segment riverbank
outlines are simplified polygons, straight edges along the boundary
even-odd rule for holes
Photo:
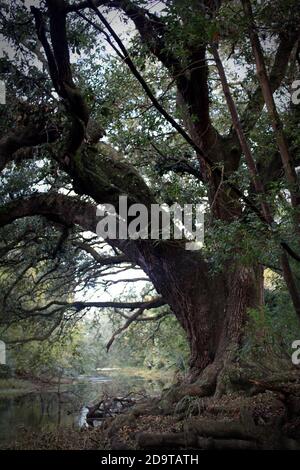
[[[87,408],[111,397],[129,397],[137,401],[146,400],[150,397],[159,397],[161,393],[173,380],[173,372],[163,370],[157,371],[132,368],[121,369],[115,368],[106,368],[97,371],[95,375],[83,375],[76,378],[66,378],[67,383],[60,379],[60,386],[56,379],[52,379],[45,382],[45,378],[17,377],[6,379],[0,383],[0,448],[33,449],[42,448],[91,448],[94,444],[94,428],[83,429],[86,425],[85,417],[87,412]],[[103,442],[97,430],[97,443]]]
[[[97,369],[97,373],[103,375],[107,374],[113,377],[117,376],[132,377],[139,377],[145,380],[159,380],[163,378],[165,382],[171,384],[174,378],[174,369],[156,369],[154,368],[150,369],[135,367],[113,367],[111,368],[101,368]]]
[[[9,394],[17,394],[28,393],[32,392],[36,390],[35,386],[31,381],[17,378],[11,378],[7,379],[0,379],[0,397],[5,396]]]
[[[56,377],[38,376],[27,373],[15,373],[12,377],[6,378],[0,378],[0,396],[11,393],[28,393],[46,389],[52,390],[64,385],[69,385],[75,382],[81,378],[90,377],[86,375],[70,377]],[[165,384],[170,385],[173,381],[174,373],[171,369],[167,370],[155,369],[148,369],[132,367],[107,367],[105,368],[99,368],[94,376],[90,376],[94,378],[107,376],[113,379],[120,378],[140,379],[148,381],[158,381],[163,378]]]
[[[254,387],[252,381],[246,389],[233,391],[221,397],[189,395],[181,393],[186,385],[178,385],[164,391],[160,397],[145,397],[134,406],[117,416],[104,418],[100,427],[87,427],[79,429],[74,426],[55,427],[52,431],[45,430],[34,432],[26,429],[6,445],[6,449],[55,449],[74,450],[95,449],[102,450],[177,449],[225,449],[300,450],[300,386],[299,377],[295,376],[294,381],[273,383],[256,381]]]
[[[108,418],[100,428],[88,428],[80,431],[71,427],[58,429],[54,432],[35,433],[24,431],[18,438],[9,444],[6,448],[16,450],[52,450],[150,450],[169,449],[176,450],[194,449],[209,450],[276,450],[280,449],[291,450],[300,450],[300,427],[299,418],[291,417],[287,420],[284,406],[275,393],[267,392],[251,397],[237,393],[221,399],[209,398],[189,398],[189,403],[181,403],[183,409],[179,410],[177,405],[167,412],[161,408],[159,402],[155,400],[150,400],[126,413],[115,418]]]

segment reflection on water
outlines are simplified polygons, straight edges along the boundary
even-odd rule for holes
[[[79,426],[84,424],[82,421],[82,410],[84,405],[92,404],[100,400],[104,395],[113,396],[125,396],[131,392],[142,392],[151,395],[159,393],[165,384],[161,381],[155,380],[146,380],[141,377],[135,376],[128,377],[124,376],[114,377],[97,376],[93,377],[80,376],[73,385],[63,386],[63,390],[55,389],[48,391],[29,393],[25,395],[17,396],[13,394],[6,396],[0,396],[0,447],[3,442],[16,439],[20,430],[25,429],[37,431],[54,431],[60,426]]]

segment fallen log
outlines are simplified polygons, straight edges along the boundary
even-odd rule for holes
[[[86,420],[89,426],[93,426],[93,422],[116,416],[125,412],[131,408],[136,404],[138,400],[134,398],[128,397],[117,397],[107,398],[102,400],[95,405],[91,406],[86,406],[88,412],[86,416]]]
[[[189,435],[182,433],[156,433],[142,432],[137,434],[136,438],[138,446],[143,449],[148,448],[160,448],[162,447],[171,449],[181,447],[183,448],[194,447],[197,445],[197,436],[193,434]]]
[[[218,421],[210,419],[189,419],[184,425],[184,432],[187,434],[195,434],[199,436],[206,437],[233,439],[251,440],[255,440],[259,431],[258,427],[250,426],[245,426],[245,422]]]
[[[137,443],[139,448],[144,449],[148,449],[153,448],[157,449],[162,448],[174,449],[181,448],[187,449],[188,448],[196,448],[202,450],[253,450],[257,449],[257,445],[255,441],[238,439],[216,439],[211,437],[207,438],[197,437],[197,434],[188,434],[184,432],[180,433],[150,433],[145,432],[137,434]]]
[[[268,391],[277,392],[285,396],[293,395],[296,396],[300,397],[300,384],[298,383],[291,383],[287,384],[279,383],[277,384],[259,380],[249,379],[248,382],[251,385],[256,387],[256,393],[260,393],[264,391]]]
[[[198,438],[198,444],[197,448],[201,450],[255,450],[258,448],[256,442],[250,440],[234,439],[225,439],[203,438]]]

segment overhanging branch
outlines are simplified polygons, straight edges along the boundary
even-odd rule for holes
[[[33,147],[47,143],[52,143],[56,141],[59,135],[57,129],[53,127],[51,128],[45,128],[42,126],[37,127],[32,125],[27,126],[29,127],[23,127],[19,128],[14,132],[10,133],[2,138],[0,141],[0,173],[5,168],[7,164],[13,160],[16,152],[23,148]],[[32,155],[30,153],[30,158]]]
[[[77,301],[73,302],[61,301],[52,301],[48,303],[43,306],[30,309],[23,309],[24,312],[29,315],[33,315],[37,312],[45,311],[58,306],[65,307],[69,309],[74,309],[78,312],[86,309],[95,308],[103,309],[104,308],[112,308],[133,310],[138,309],[148,310],[160,307],[166,304],[162,298],[155,298],[149,301],[130,302],[108,301]]]
[[[124,255],[113,256],[109,257],[105,257],[99,254],[96,249],[95,249],[91,246],[89,244],[77,241],[72,243],[74,244],[73,245],[79,248],[92,256],[95,260],[98,263],[102,265],[118,265],[124,263],[131,263],[130,259]]]

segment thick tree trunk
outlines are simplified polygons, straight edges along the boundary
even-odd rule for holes
[[[224,267],[223,273],[213,277],[209,275],[209,264],[200,263],[192,270],[192,263],[189,271],[181,275],[182,289],[182,297],[178,296],[178,300],[172,303],[172,299],[168,299],[176,316],[185,330],[191,348],[190,371],[190,378],[191,382],[200,380],[204,383],[206,379],[213,391],[217,385],[218,377],[228,362],[233,361],[243,341],[245,325],[249,308],[257,308],[263,303],[263,279],[261,267],[238,266],[231,263]],[[213,161],[222,165],[225,174],[229,174],[238,168],[241,152],[239,145],[230,145],[211,125],[209,115],[203,115],[203,103],[208,95],[207,87],[203,86],[204,99],[198,100],[199,80],[199,73],[205,83],[205,70],[196,70],[183,84],[178,80],[178,90],[177,103],[182,112],[185,126],[194,140]],[[208,184],[211,215],[212,219],[220,219],[229,224],[233,220],[237,220],[241,215],[241,205],[232,192],[224,191],[226,187],[220,179],[215,177],[210,171],[206,171],[200,159],[203,180]],[[178,266],[189,265],[192,261],[187,261],[179,258],[174,272],[178,272]],[[204,68],[205,64],[205,49],[203,49],[201,58]],[[191,284],[195,289],[188,289]],[[198,119],[191,119],[196,115]]]
[[[189,381],[194,382],[207,375],[211,380],[212,388],[216,386],[218,376],[226,364],[234,360],[239,349],[243,342],[245,326],[250,308],[258,308],[262,302],[262,287],[263,279],[261,269],[253,267],[233,266],[228,264],[222,273],[212,276],[209,272],[209,264],[203,260],[198,252],[188,252],[181,249],[171,249],[160,252],[160,263],[153,263],[148,273],[155,286],[169,304],[186,333],[191,352]]]
[[[231,272],[227,271],[218,282],[212,281],[206,304],[199,305],[196,300],[194,307],[186,319],[186,328],[191,351],[191,375],[192,381],[204,374],[212,379],[212,388],[216,383],[217,377],[227,363],[234,361],[243,342],[245,326],[247,320],[249,308],[255,308],[260,305],[261,279],[253,268],[238,267]]]

